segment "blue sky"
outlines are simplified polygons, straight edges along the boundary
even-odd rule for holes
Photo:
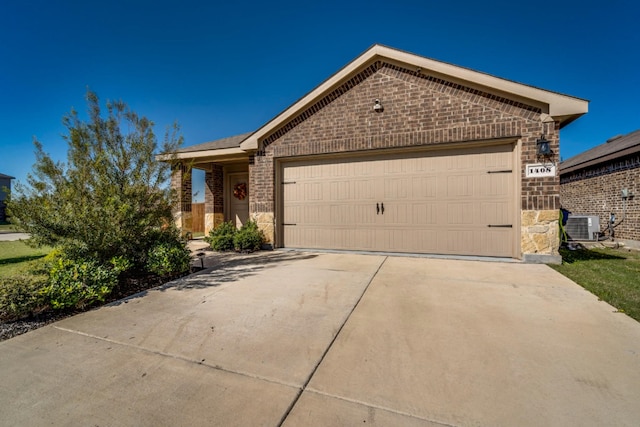
[[[634,0],[533,2],[505,1],[383,1],[263,2],[125,1],[27,0],[4,2],[0,8],[0,172],[24,181],[35,160],[32,142],[34,135],[54,158],[65,161],[66,150],[61,119],[72,107],[84,113],[86,87],[98,93],[102,101],[122,98],[133,110],[154,120],[159,137],[174,120],[180,124],[187,146],[255,130],[371,46],[377,43],[539,87],[590,100],[590,112],[561,131],[561,156],[566,159],[617,135],[640,129],[640,32],[637,28],[640,7]]]

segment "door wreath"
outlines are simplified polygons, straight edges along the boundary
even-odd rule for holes
[[[247,187],[245,182],[241,182],[243,183],[238,183],[234,185],[233,192],[233,196],[238,199],[243,201],[246,197],[247,193]]]

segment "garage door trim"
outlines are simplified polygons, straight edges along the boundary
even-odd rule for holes
[[[283,189],[286,184],[282,181],[285,167],[291,163],[300,162],[311,162],[316,160],[326,162],[334,159],[342,162],[375,160],[387,155],[391,156],[395,155],[408,156],[414,155],[418,157],[427,153],[431,156],[436,156],[439,151],[445,156],[453,151],[486,147],[511,145],[513,177],[512,197],[513,209],[512,227],[514,231],[512,235],[512,253],[514,258],[521,258],[520,240],[521,236],[520,229],[521,163],[520,159],[521,143],[520,139],[512,138],[505,138],[465,143],[443,144],[395,149],[383,149],[301,156],[275,158],[275,182],[277,183],[275,191],[275,210],[274,214],[276,247],[284,247],[284,228],[283,224],[284,200],[284,193]]]

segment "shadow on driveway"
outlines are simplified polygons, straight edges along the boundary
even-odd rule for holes
[[[154,290],[165,291],[170,289],[179,290],[202,289],[216,287],[225,283],[234,282],[254,275],[266,269],[273,268],[283,263],[316,258],[317,254],[290,252],[265,251],[247,254],[207,252],[204,259],[205,269],[156,287],[107,304],[107,306],[116,306],[147,295],[149,291]]]

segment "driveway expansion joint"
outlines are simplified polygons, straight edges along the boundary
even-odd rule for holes
[[[382,261],[376,270],[371,276],[360,296],[336,332],[334,336],[320,358],[318,362],[311,372],[307,379],[300,389],[296,396],[289,407],[285,412],[278,426],[281,427],[286,420],[293,409],[306,389],[311,380],[335,342],[337,338],[359,304],[375,278],[388,258],[388,256],[384,256]]]
[[[317,390],[312,388],[305,389],[305,391],[330,398],[339,400],[371,408],[380,410],[399,415],[431,423],[440,425],[444,427],[459,427],[456,425],[418,416],[417,415],[382,406],[369,403],[355,399],[352,399],[342,396],[335,395]]]
[[[219,365],[214,365],[206,363],[201,360],[196,360],[173,354],[149,349],[144,347],[133,345],[119,341],[114,340],[75,330],[64,328],[57,326],[52,327],[61,331],[79,335],[128,348],[134,349],[148,353],[173,359],[202,366],[219,371],[227,373],[267,382],[292,388],[300,389],[300,385],[294,384],[271,378],[261,376],[241,371],[232,370],[224,368]]]

